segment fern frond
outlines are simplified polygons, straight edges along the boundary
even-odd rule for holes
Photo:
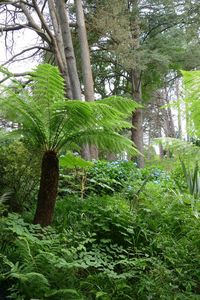
[[[129,114],[134,111],[138,108],[142,108],[142,106],[133,100],[134,99],[118,96],[113,96],[100,100],[98,100],[95,102],[100,104],[103,103],[116,109],[124,114],[130,115]]]
[[[9,192],[6,192],[0,196],[0,203],[4,203],[4,204],[8,201],[10,200],[13,195],[13,192],[11,191],[7,191]]]
[[[187,106],[187,110],[188,114],[190,114],[191,121],[192,121],[194,126],[193,133],[197,135],[198,137],[200,134],[200,120],[199,116],[200,108],[200,71],[198,70],[196,71],[182,71],[184,81],[185,93],[185,101]]]
[[[200,154],[200,147],[197,146],[189,142],[174,138],[164,137],[166,138],[162,138],[154,139],[154,143],[159,145],[160,141],[164,147],[165,148],[171,150],[175,156],[180,157],[182,158],[180,159],[190,159],[188,160],[193,161],[197,160]]]
[[[65,145],[69,145],[74,142],[79,145],[83,145],[87,143],[91,145],[96,145],[99,149],[104,150],[110,150],[114,152],[119,153],[125,151],[126,151],[134,155],[139,153],[134,146],[133,142],[130,139],[126,138],[119,134],[110,130],[100,129],[102,128],[96,129],[89,128],[88,130],[82,131],[77,134],[71,135],[69,136],[65,139],[61,140],[59,145],[57,146],[61,148]]]
[[[26,138],[31,144],[38,148],[39,147],[45,150],[49,149],[59,151],[66,143],[71,146],[74,143],[80,144],[84,142],[88,139],[88,143],[92,142],[101,148],[106,149],[110,147],[117,152],[125,148],[133,150],[134,146],[132,143],[118,134],[120,130],[131,127],[130,123],[124,119],[133,112],[138,106],[134,101],[126,98],[115,96],[89,103],[78,100],[66,100],[64,97],[64,81],[59,72],[58,68],[47,64],[44,64],[37,67],[28,77],[32,81],[23,89],[20,83],[15,82],[14,87],[6,88],[0,100],[3,108],[3,115],[9,120],[19,124],[19,128],[15,131]]]

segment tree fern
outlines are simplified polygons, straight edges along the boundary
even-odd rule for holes
[[[133,143],[128,139],[119,134],[120,130],[131,127],[125,118],[133,112],[138,105],[133,101],[129,99],[116,96],[101,100],[89,103],[78,100],[67,100],[64,96],[64,81],[59,72],[57,67],[46,64],[38,66],[28,77],[29,82],[25,88],[17,80],[13,80],[13,85],[4,88],[1,94],[0,101],[3,116],[8,120],[19,124],[19,128],[13,132],[24,138],[34,148],[39,149],[43,152],[43,157],[41,169],[41,175],[40,188],[38,196],[38,203],[34,222],[46,225],[51,223],[53,210],[57,191],[59,170],[58,165],[58,159],[59,151],[64,147],[73,150],[74,144],[76,148],[86,143],[96,145],[101,149],[106,149],[118,152],[127,151],[136,153]]]

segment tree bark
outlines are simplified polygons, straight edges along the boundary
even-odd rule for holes
[[[73,96],[72,93],[71,85],[69,75],[66,58],[65,57],[64,48],[64,44],[61,31],[61,27],[58,21],[55,5],[54,1],[52,0],[48,0],[49,10],[50,15],[54,31],[53,42],[53,47],[57,64],[61,73],[63,76],[65,82],[66,96],[67,98],[72,99]]]
[[[94,101],[94,87],[92,71],[91,66],[90,55],[86,29],[84,15],[81,0],[75,0],[76,10],[76,14],[78,29],[78,33],[81,52],[81,56],[82,72],[83,76],[84,90],[85,100],[88,101]]]
[[[87,34],[83,9],[82,2],[81,0],[75,0],[76,13],[77,23],[79,41],[81,52],[81,62],[83,79],[85,100],[90,102],[95,100],[94,99],[94,85],[92,71],[90,58],[90,54],[87,36]],[[92,145],[88,147],[86,145],[84,150],[82,151],[86,154],[84,154],[84,158],[91,159],[98,159],[98,151],[96,145]]]
[[[82,96],[81,93],[81,89],[80,82],[77,70],[76,60],[74,50],[71,33],[70,29],[69,22],[64,0],[58,0],[60,1],[55,1],[58,19],[61,27],[62,36],[64,45],[65,56],[66,58],[69,76],[72,90],[73,99],[80,100],[81,100]]]
[[[59,170],[59,164],[58,160],[57,155],[54,151],[49,150],[44,153],[42,161],[41,174],[40,185],[39,190],[36,210],[34,218],[34,224],[39,224],[42,226],[47,226],[51,224],[53,216],[56,199],[58,186]]]
[[[144,150],[143,143],[143,118],[142,109],[137,109],[132,115],[132,125],[133,125],[131,137],[136,147],[140,152],[142,154],[137,157],[137,161],[138,167],[143,168],[144,166],[144,158],[143,154]],[[136,72],[132,71],[132,95],[134,100],[140,104],[142,101],[141,83],[141,79]]]

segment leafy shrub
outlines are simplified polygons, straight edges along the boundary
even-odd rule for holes
[[[119,161],[108,162],[104,161],[99,161],[95,163],[93,169],[92,167],[88,173],[87,171],[87,180],[89,185],[88,188],[89,191],[99,195],[110,194],[121,191],[127,185],[128,181],[134,182],[141,178],[141,171],[136,166],[133,162]]]
[[[136,163],[124,161],[115,161],[111,162],[103,161],[96,161],[93,166],[91,166],[86,169],[79,169],[75,168],[70,170],[62,169],[60,179],[60,186],[59,193],[61,197],[65,197],[67,195],[87,196],[92,195],[112,195],[115,193],[121,193],[131,201],[133,198],[137,197],[147,182],[152,181],[156,183],[161,184],[167,188],[175,188],[176,186],[174,180],[169,175],[169,173],[161,169],[155,167],[151,167],[143,169],[138,169],[135,164]]]
[[[95,161],[94,164],[89,167],[85,168],[75,168],[70,170],[65,168],[61,168],[60,184],[59,193],[61,197],[65,197],[67,195],[81,195],[85,196],[92,195],[111,195],[116,192],[120,192],[130,185],[128,184],[134,182],[136,186],[141,180],[141,170],[137,168],[133,162],[121,161],[105,162],[107,161]]]
[[[33,201],[38,183],[39,173],[39,169],[38,165],[39,159],[38,155],[35,153],[34,155],[26,148],[22,142],[18,141],[15,142],[1,143],[0,162],[1,166],[0,177],[0,191],[3,195],[4,192],[10,192],[10,196],[6,202],[8,204],[11,211],[21,211],[30,207],[31,200]]]

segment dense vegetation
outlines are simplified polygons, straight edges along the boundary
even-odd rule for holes
[[[200,294],[199,283],[200,278],[199,233],[200,228],[199,217],[199,202],[189,193],[183,172],[178,162],[171,165],[170,170],[166,171],[162,164],[152,165],[141,170],[133,162],[121,161],[108,162],[99,160],[91,165],[79,163],[80,167],[72,168],[61,167],[59,198],[57,202],[54,220],[51,227],[42,228],[38,225],[31,224],[35,206],[34,192],[25,197],[27,191],[23,187],[23,181],[19,182],[18,189],[23,200],[21,213],[13,213],[9,204],[12,200],[13,194],[7,195],[7,200],[1,202],[1,217],[0,221],[1,243],[0,266],[1,293],[12,299],[125,299],[198,299]],[[15,175],[15,179],[30,177],[30,183],[38,178],[31,176],[29,168],[24,168],[29,160],[27,150],[21,144],[12,142],[4,145],[1,159],[11,161],[13,170],[19,170]],[[5,165],[1,179],[6,188],[7,179],[13,176]],[[180,193],[176,178],[184,190]],[[84,191],[82,194],[83,182],[84,177]],[[12,189],[12,181],[8,188]]]
[[[0,299],[29,300],[129,300],[155,300],[159,299],[174,300],[200,299],[200,172],[199,168],[200,140],[200,119],[199,22],[200,2],[196,0],[115,0],[91,1],[81,0],[30,0],[16,1],[6,0],[0,3],[1,42],[7,55],[1,62],[0,69],[0,254]],[[18,50],[18,40],[23,37],[24,41]],[[29,63],[33,63],[35,67],[32,71]],[[31,32],[34,37],[30,45]],[[25,71],[19,73],[18,66]]]

